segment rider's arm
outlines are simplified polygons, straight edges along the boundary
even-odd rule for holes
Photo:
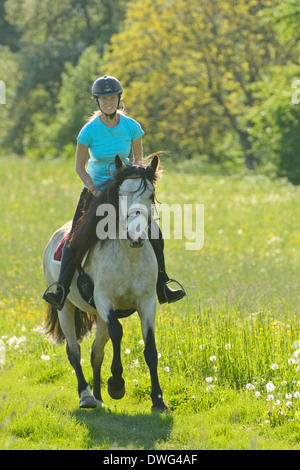
[[[88,157],[88,146],[83,145],[79,142],[77,142],[76,157],[76,165],[75,165],[77,173],[84,184],[92,193],[95,197],[99,196],[101,193],[94,184],[90,176],[87,172],[85,168]]]
[[[133,154],[134,158],[134,164],[138,164],[141,163],[143,154],[142,141],[142,137],[140,137],[132,141]]]

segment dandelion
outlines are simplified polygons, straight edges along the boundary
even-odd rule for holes
[[[297,357],[300,356],[300,349],[299,349],[295,351],[293,355],[295,358],[299,358]]]
[[[169,366],[168,368],[167,365],[164,369],[165,372],[170,372]]]
[[[216,356],[211,356],[210,359],[211,362],[215,362],[216,360]]]
[[[295,392],[293,396],[295,396],[293,397],[297,399],[300,398],[300,392]]]
[[[260,392],[258,391],[255,392],[255,397],[258,398],[260,397]]]
[[[280,401],[278,398],[274,403],[274,405],[278,405],[276,406],[280,405]]]
[[[7,340],[7,344],[10,348],[14,347],[14,349],[18,349],[20,344],[26,341],[26,337],[24,335],[20,337],[14,336]]]
[[[274,395],[273,394],[269,394],[267,397],[267,401],[271,401],[274,400]]]
[[[127,355],[130,354],[131,350],[127,348],[125,351],[125,355],[126,353]]]
[[[208,377],[205,379],[207,383],[209,383],[213,381],[213,377]]]
[[[289,360],[288,358],[288,364],[291,365],[296,363],[295,359],[294,358],[290,358]]]
[[[274,363],[274,364],[271,365],[271,369],[274,370],[276,370],[280,367],[278,365]]]
[[[270,382],[266,384],[266,386],[267,392],[271,392],[275,390],[275,388],[276,388],[272,382]]]
[[[253,384],[249,383],[246,385],[246,389],[250,391],[250,390],[254,390],[255,388],[255,386]]]
[[[49,361],[50,360],[50,356],[48,355],[42,355],[41,358],[42,360]]]
[[[287,394],[285,396],[287,399],[291,399],[292,398],[292,394]]]
[[[293,408],[291,407],[293,406],[291,401],[287,401],[289,402],[286,402],[286,406],[289,408]]]
[[[225,347],[226,350],[230,350],[231,348],[231,344],[226,344]]]
[[[140,345],[144,345],[144,340],[140,340],[139,343]]]

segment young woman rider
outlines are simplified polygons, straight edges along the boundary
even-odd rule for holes
[[[120,82],[115,77],[103,76],[96,80],[92,86],[92,94],[99,107],[100,111],[81,129],[77,138],[76,163],[76,170],[84,185],[74,216],[69,239],[74,230],[79,219],[88,206],[93,197],[99,196],[101,189],[109,179],[114,167],[114,161],[116,154],[123,160],[125,164],[129,164],[129,156],[132,149],[135,164],[139,164],[142,159],[142,136],[144,132],[138,122],[122,114],[119,109],[121,97],[123,90]],[[55,293],[45,291],[43,298],[59,310],[63,308],[76,268],[70,245],[66,242],[64,246],[59,277],[57,283],[57,289]],[[166,285],[170,280],[166,273],[163,252],[164,240],[160,236],[160,240],[151,241],[157,258],[159,268],[157,286],[158,299],[160,303],[177,301],[187,295],[183,289],[173,290]],[[86,169],[87,160],[88,164]]]

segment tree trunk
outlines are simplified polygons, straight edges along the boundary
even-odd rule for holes
[[[254,169],[254,154],[252,148],[251,142],[249,141],[249,137],[248,132],[237,129],[235,130],[238,132],[239,138],[240,143],[243,150],[244,155],[245,165],[247,169],[252,170]]]

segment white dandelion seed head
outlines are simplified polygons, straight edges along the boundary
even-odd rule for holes
[[[253,384],[249,383],[247,384],[246,385],[246,389],[250,391],[250,390],[254,390],[255,388],[255,386]]]
[[[48,355],[43,355],[42,354],[41,359],[45,361],[49,361],[50,360],[50,356]]]
[[[272,382],[270,382],[266,384],[266,386],[267,392],[271,392],[275,390],[276,388]]]

